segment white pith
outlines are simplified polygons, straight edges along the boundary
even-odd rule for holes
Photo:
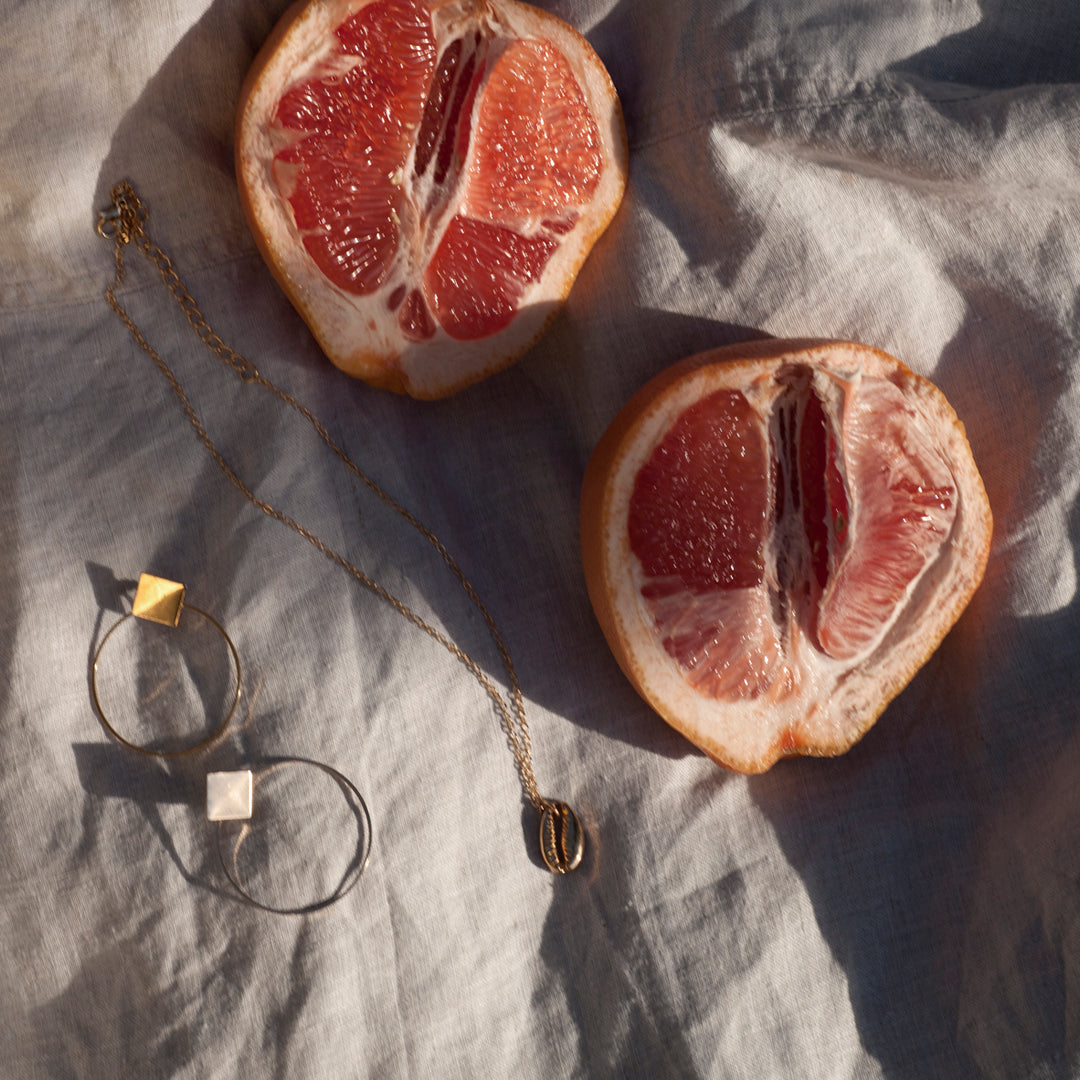
[[[706,363],[662,392],[623,436],[603,494],[605,523],[601,561],[613,619],[634,683],[661,715],[714,758],[740,771],[759,772],[784,752],[840,753],[852,745],[907,682],[952,625],[982,573],[991,522],[981,481],[950,407],[935,386],[908,373],[898,375],[898,365],[874,350],[847,344],[824,344],[756,364]],[[637,474],[677,416],[703,397],[719,389],[740,388],[764,424],[771,421],[778,388],[774,377],[778,364],[807,365],[833,425],[841,422],[844,401],[859,393],[864,380],[891,379],[918,416],[916,438],[930,437],[947,462],[957,491],[957,509],[951,532],[938,554],[907,587],[906,594],[876,637],[852,660],[839,661],[824,654],[800,625],[790,619],[785,628],[789,680],[780,680],[758,697],[713,699],[692,689],[685,670],[666,651],[657,634],[653,617],[641,594],[645,574],[630,548],[627,521],[631,494]],[[775,584],[775,550],[766,557],[766,584]],[[774,534],[773,548],[788,541]],[[859,541],[850,533],[844,549]]]
[[[626,171],[625,139],[618,104],[605,68],[579,34],[556,17],[512,0],[429,0],[439,55],[449,42],[480,24],[496,33],[489,54],[492,62],[511,39],[547,39],[564,55],[582,88],[599,131],[604,166],[597,189],[535,283],[526,286],[514,318],[506,328],[481,340],[457,341],[438,325],[432,338],[417,343],[406,337],[386,300],[399,284],[416,287],[451,218],[465,203],[473,145],[453,187],[434,192],[430,169],[418,181],[413,172],[414,147],[397,177],[408,205],[422,207],[438,204],[438,212],[425,218],[421,243],[400,242],[397,261],[377,291],[365,296],[351,295],[327,280],[302,245],[289,205],[279,191],[272,172],[273,155],[281,148],[269,123],[287,88],[343,61],[334,56],[334,29],[372,0],[313,0],[292,23],[249,92],[238,127],[238,178],[249,199],[255,229],[262,233],[272,266],[332,363],[353,374],[391,385],[421,397],[435,397],[504,366],[535,341],[564,298],[592,246],[622,198]],[[517,222],[514,230],[527,236],[536,231],[540,222]],[[420,235],[417,221],[401,221],[401,235]],[[485,87],[482,83],[472,109],[479,109]]]

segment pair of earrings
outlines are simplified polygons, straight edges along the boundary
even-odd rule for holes
[[[370,853],[373,833],[370,812],[358,788],[345,776],[325,763],[300,758],[274,758],[252,763],[251,769],[206,773],[206,817],[217,825],[216,843],[220,864],[231,886],[250,904],[277,914],[308,914],[334,904],[356,885],[365,870]],[[126,748],[151,757],[174,758],[196,754],[217,741],[227,728],[240,703],[242,674],[238,650],[221,624],[208,613],[185,602],[185,585],[143,572],[140,577],[130,613],[124,615],[106,632],[94,655],[91,671],[91,693],[95,710],[108,733]],[[162,749],[136,742],[124,736],[106,714],[99,688],[99,667],[105,648],[123,624],[131,618],[176,629],[184,612],[196,616],[217,632],[226,644],[235,680],[235,691],[227,701],[221,721],[199,739],[176,748]],[[331,779],[345,796],[358,827],[359,839],[355,855],[334,888],[319,899],[292,906],[281,906],[256,897],[244,884],[239,868],[241,844],[250,834],[249,823],[254,815],[256,790],[260,781],[285,768],[315,769]],[[243,823],[226,858],[225,828],[236,822]]]

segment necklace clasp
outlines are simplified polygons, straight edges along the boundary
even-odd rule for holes
[[[99,235],[107,239],[116,239],[124,245],[143,232],[143,224],[147,219],[147,211],[129,182],[125,180],[117,184],[110,192],[110,196],[113,200],[113,206],[99,212],[96,228]]]
[[[118,228],[118,222],[120,215],[119,209],[115,205],[105,210],[99,211],[97,220],[96,229],[99,235],[106,239],[113,239],[117,232]]]

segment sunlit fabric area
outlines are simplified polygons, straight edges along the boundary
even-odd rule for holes
[[[252,91],[248,72],[288,9],[287,0],[9,0],[0,7],[0,1076],[13,1080],[280,1077],[713,1080],[1042,1080],[1080,1073],[1080,605],[1080,6],[1017,0],[542,0],[537,16],[506,0],[371,0],[371,20],[313,67],[322,89]],[[819,727],[776,727],[772,767],[738,772],[647,701],[611,642],[620,618],[597,616],[596,570],[582,550],[582,522],[599,520],[585,471],[609,424],[648,381],[694,353],[774,338],[862,342],[933,383],[959,419],[940,424],[975,462],[994,521],[970,597],[942,589],[913,622],[918,664],[886,634],[870,669],[888,706],[836,749],[832,685],[802,711]],[[551,186],[520,182],[504,129],[518,114],[486,92],[511,66],[544,74],[552,144],[521,122],[522,152],[559,165]],[[400,56],[423,68],[423,90],[357,136],[337,133],[339,87]],[[811,699],[796,664],[784,685],[685,689],[710,717],[744,693],[746,743]],[[483,151],[517,218],[472,190],[448,224],[432,210]],[[382,169],[374,194],[312,151],[301,129]],[[246,138],[285,200],[263,204],[235,149]],[[320,276],[361,233],[378,263],[355,258],[342,293]],[[831,516],[830,552],[862,543],[853,501]],[[980,533],[963,549],[949,517],[934,559],[978,563]],[[685,692],[673,640],[644,620],[642,630]],[[399,368],[381,358],[433,342],[451,358]],[[330,32],[360,0],[311,0]],[[962,515],[981,499],[974,481],[937,501]],[[319,215],[359,198],[339,236]],[[399,208],[408,190],[428,209],[420,225]],[[496,365],[488,337],[521,355]],[[532,198],[546,207],[511,236]],[[647,572],[625,560],[631,593]],[[373,296],[359,316],[339,298]]]

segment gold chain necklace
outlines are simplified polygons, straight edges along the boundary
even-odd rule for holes
[[[436,535],[359,468],[322,423],[305,405],[265,377],[252,362],[226,344],[209,326],[196,301],[177,274],[167,254],[150,239],[145,228],[149,214],[129,182],[124,179],[109,192],[114,204],[99,215],[97,230],[104,238],[113,240],[116,269],[115,277],[105,290],[105,298],[141,348],[155,363],[177,396],[187,420],[225,477],[257,508],[297,533],[412,623],[437,641],[470,671],[494,703],[511,746],[526,798],[540,814],[540,849],[546,865],[555,873],[566,874],[581,865],[585,835],[576,814],[565,802],[545,798],[539,792],[532,764],[531,741],[523,697],[511,657],[493,618],[467,577]],[[483,618],[504,665],[510,688],[510,703],[474,659],[457,644],[299,522],[256,495],[225,460],[201,422],[177,376],[149,342],[116,297],[116,291],[125,279],[125,249],[130,242],[153,264],[200,340],[245,382],[260,385],[307,420],[324,443],[359,481],[404,519],[434,547]]]

